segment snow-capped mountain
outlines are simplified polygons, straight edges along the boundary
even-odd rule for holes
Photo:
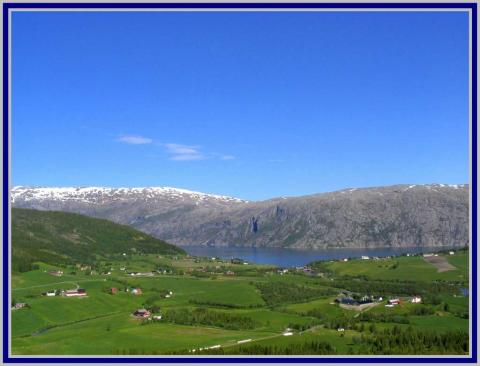
[[[199,202],[215,201],[220,202],[238,203],[248,201],[232,197],[198,192],[183,189],[168,187],[117,188],[101,187],[34,187],[14,186],[11,191],[11,202],[43,201],[47,200],[58,201],[67,201],[89,203],[94,203],[103,202],[109,200],[127,200],[131,199],[154,200],[158,198],[167,198],[177,200],[191,200]]]
[[[14,187],[11,192],[11,200],[14,207],[73,212],[107,219],[134,227],[171,243],[179,245],[230,245],[302,248],[359,247],[463,246],[469,245],[469,186],[464,184],[454,185],[439,184],[419,185],[412,184],[367,188],[352,188],[334,192],[298,197],[283,197],[262,201],[251,202],[235,198],[166,187],[132,188],[113,188],[95,187],[73,188],[54,188]]]

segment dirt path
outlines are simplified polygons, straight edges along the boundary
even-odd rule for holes
[[[237,346],[239,346],[243,344],[249,344],[263,340],[279,337],[283,336],[283,334],[274,334],[274,335],[258,338],[251,339],[251,341],[239,344],[237,343],[233,343],[229,344],[221,345],[222,348],[227,348]]]
[[[455,266],[451,265],[445,257],[441,256],[430,256],[428,257],[424,257],[424,260],[437,268],[437,272],[444,272],[457,269]]]
[[[249,344],[260,341],[273,338],[284,337],[283,332],[279,334],[274,334],[272,335],[254,339],[252,339],[248,342],[242,343],[245,344]],[[324,328],[324,325],[316,325],[304,330],[297,333],[299,335],[301,335],[307,332],[310,332],[315,330],[316,329],[320,328]],[[236,343],[233,343],[229,344],[221,345],[222,348],[227,348],[235,346],[240,346],[241,344]]]
[[[353,310],[362,312],[363,311],[367,310],[376,306],[380,304],[379,302],[374,302],[365,304],[357,305],[352,305],[340,304],[340,307],[349,310]]]

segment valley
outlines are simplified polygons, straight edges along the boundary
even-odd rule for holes
[[[12,351],[14,355],[199,355],[312,354],[320,355],[339,354],[468,354],[469,300],[462,289],[468,288],[468,249],[439,252],[435,258],[442,258],[452,266],[449,271],[440,271],[421,254],[363,259],[316,261],[300,267],[280,267],[246,262],[240,258],[235,260],[194,256],[159,243],[144,251],[137,240],[134,247],[117,251],[110,245],[94,255],[77,258],[70,252],[64,252],[60,257],[53,247],[50,254],[57,254],[33,262],[32,267],[14,271],[12,278]],[[25,210],[19,215],[31,225],[22,224],[33,237],[54,233],[62,237],[72,230],[67,223],[75,220],[78,238],[84,238],[88,226],[90,242],[97,242],[91,225],[99,220],[60,212],[55,223],[36,216],[50,213]],[[15,225],[13,249],[17,246],[15,238],[22,237],[26,231]],[[125,231],[124,227],[116,225],[112,234]],[[82,226],[82,220],[87,220],[90,225]]]

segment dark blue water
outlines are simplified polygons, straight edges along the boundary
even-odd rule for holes
[[[394,256],[409,253],[411,254],[425,252],[431,252],[434,250],[417,247],[412,248],[378,249],[325,249],[311,250],[272,248],[229,247],[187,246],[183,247],[189,254],[197,256],[214,257],[218,257],[224,259],[240,258],[252,263],[276,265],[282,267],[287,267],[302,266],[316,260],[333,260],[345,258],[357,258],[363,255],[371,257],[375,256],[379,257]]]

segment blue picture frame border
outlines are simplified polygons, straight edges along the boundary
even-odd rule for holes
[[[460,3],[47,3],[10,3],[6,2],[2,4],[3,30],[3,144],[3,205],[2,209],[3,217],[3,264],[3,291],[2,312],[3,320],[2,339],[4,363],[476,363],[478,359],[477,348],[478,339],[477,262],[477,115],[477,3],[472,2]],[[472,217],[472,242],[470,246],[472,258],[472,276],[470,280],[470,294],[472,301],[472,330],[470,340],[472,353],[469,357],[424,357],[420,358],[398,357],[315,357],[308,358],[294,357],[200,357],[196,358],[186,357],[150,357],[146,358],[134,357],[24,357],[9,357],[9,314],[10,308],[8,300],[9,280],[9,219],[10,215],[9,202],[9,111],[9,14],[12,9],[33,9],[153,9],[324,9],[350,9],[354,11],[360,9],[463,9],[471,11],[471,85],[472,120],[471,131],[471,183],[472,203],[470,208]]]

